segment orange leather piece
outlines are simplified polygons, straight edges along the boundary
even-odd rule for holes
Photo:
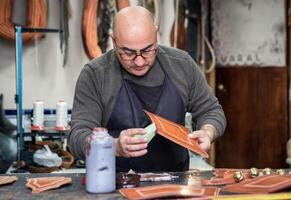
[[[194,152],[202,156],[207,158],[209,157],[207,152],[200,148],[200,147],[197,140],[189,138],[188,136],[189,130],[185,127],[183,126],[166,119],[152,113],[148,111],[145,111],[146,113],[150,118],[152,122],[156,125],[157,133],[178,144],[184,147],[189,149]]]
[[[206,197],[215,196],[219,194],[220,189],[215,187],[207,187],[203,188],[194,186],[189,186],[173,184],[163,184],[165,185],[160,185],[148,186],[133,188],[124,188],[119,190],[120,193],[128,199],[134,200],[151,199],[159,198],[172,197]]]
[[[97,23],[97,16],[98,6],[99,0],[85,0],[84,3],[84,7],[82,19],[82,28],[83,40],[86,52],[89,58],[89,59],[93,59],[101,55],[102,55],[102,53],[101,49],[98,45]]]
[[[31,178],[27,179],[26,187],[30,188],[32,189],[32,193],[39,193],[48,190],[60,187],[61,186],[72,182],[72,179],[67,177],[41,177],[37,178]]]
[[[0,176],[0,185],[3,185],[11,183],[16,181],[17,180],[19,179],[15,176]]]
[[[247,180],[236,184],[230,185],[223,187],[223,191],[225,191],[235,193],[241,193],[260,194],[269,193],[281,191],[287,188],[291,188],[291,175],[270,175],[266,176],[262,176]]]

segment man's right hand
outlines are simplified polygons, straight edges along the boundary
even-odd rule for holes
[[[145,155],[147,152],[147,139],[142,137],[133,137],[134,135],[143,134],[144,134],[144,129],[140,128],[131,128],[133,129],[129,129],[121,131],[120,134],[119,138],[115,139],[116,149],[116,156],[129,157],[137,157]]]

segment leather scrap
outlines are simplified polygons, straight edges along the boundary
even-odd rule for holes
[[[154,114],[148,111],[145,111],[146,113],[150,118],[152,122],[156,125],[157,133],[158,133],[164,137],[184,147],[189,149],[194,152],[202,156],[207,158],[209,157],[207,152],[202,149],[201,148],[198,144],[198,142],[196,139],[192,139],[188,137],[189,130],[185,127],[179,124],[173,122],[164,118]]]
[[[15,181],[19,179],[15,176],[0,176],[0,185],[3,185],[15,182]]]
[[[67,177],[41,177],[37,178],[31,178],[27,179],[26,187],[32,189],[32,193],[39,193],[48,190],[58,188],[63,185],[68,184],[72,182],[72,179]]]

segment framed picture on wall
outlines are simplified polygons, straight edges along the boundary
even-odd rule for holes
[[[211,4],[212,16],[211,14],[212,37],[212,43],[214,47],[217,58],[218,65],[223,66],[273,66],[286,66],[286,2],[283,0],[212,0]]]

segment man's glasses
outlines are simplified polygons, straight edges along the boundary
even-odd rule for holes
[[[128,49],[124,49],[118,46],[115,40],[114,41],[121,59],[125,61],[133,61],[139,56],[140,56],[144,59],[147,59],[152,57],[156,55],[157,51],[157,48],[155,48],[147,50],[140,50],[140,52],[138,52],[135,50]],[[150,46],[156,46],[156,40],[155,43]]]
[[[156,48],[154,49],[153,49],[141,52],[119,52],[119,54],[121,58],[122,59],[126,61],[130,61],[130,60],[134,61],[138,56],[140,56],[144,59],[147,59],[152,57],[156,54],[157,50]]]

